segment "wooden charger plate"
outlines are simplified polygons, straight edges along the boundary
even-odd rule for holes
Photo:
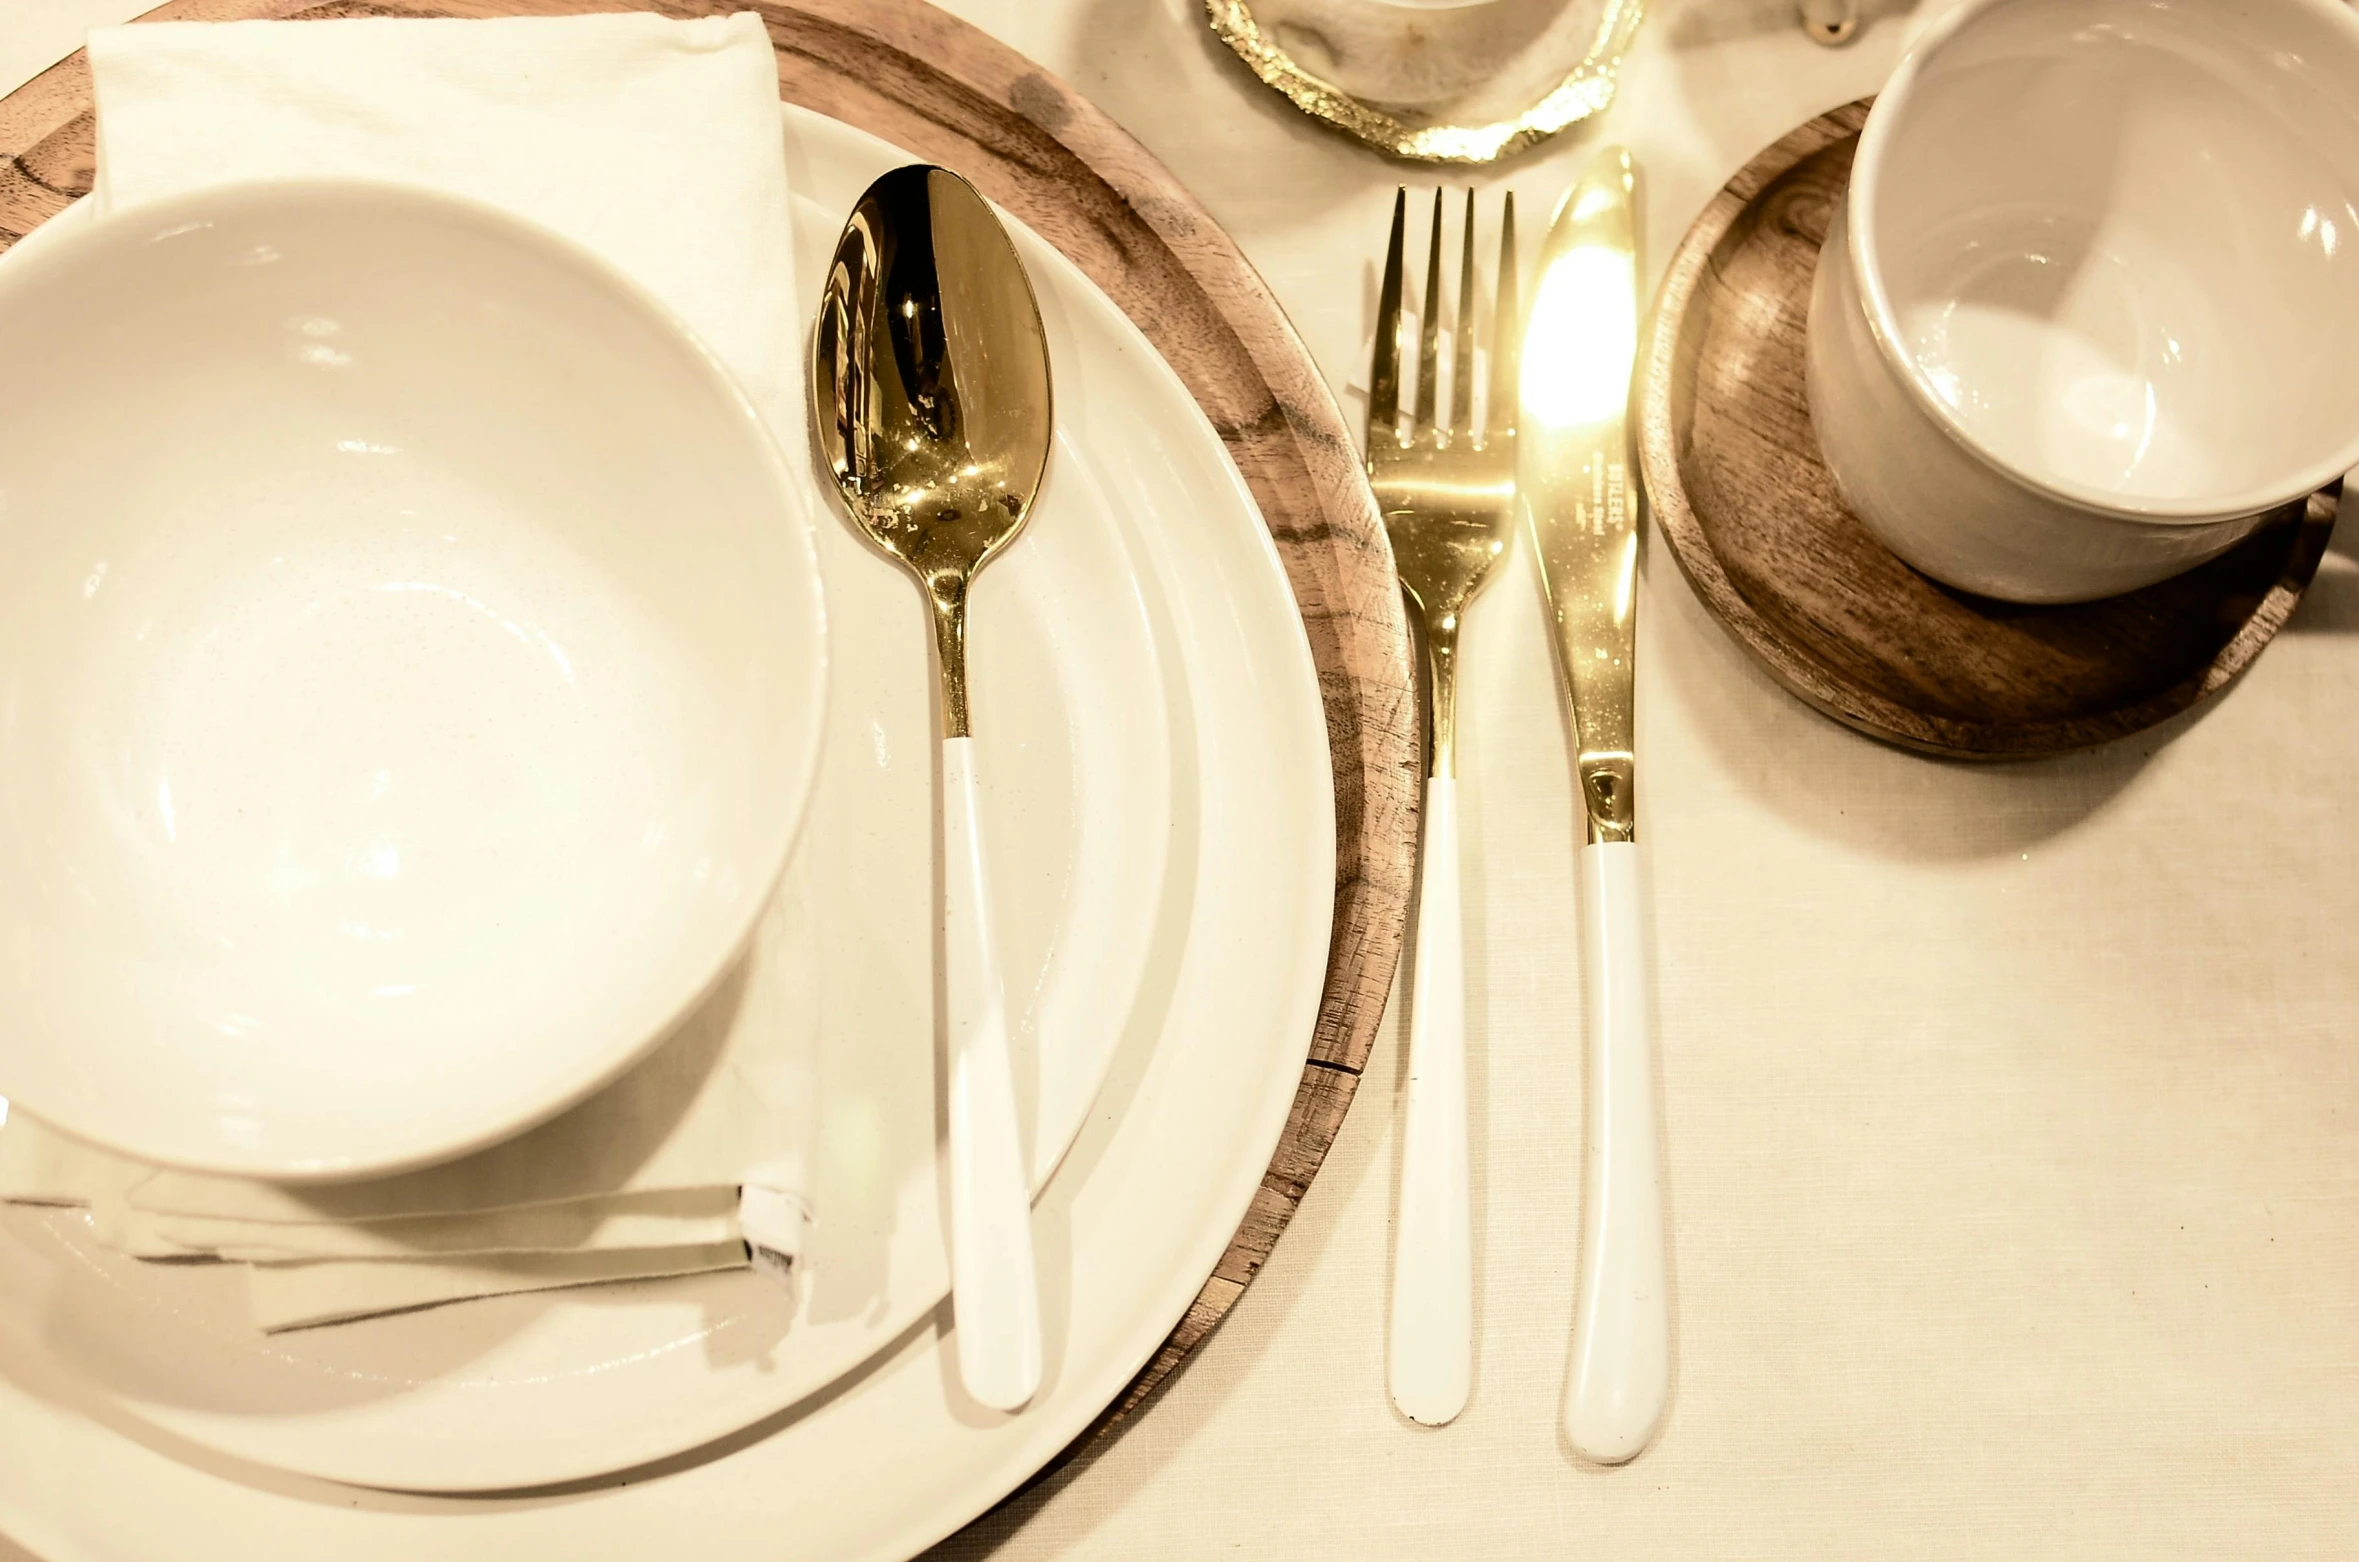
[[[1832,212],[1844,196],[1869,99],[1814,119],[1770,147],[1733,178],[1692,227],[1671,263],[1642,354],[1638,409],[1644,477],[1659,529],[1705,605],[1778,680],[1814,707],[1868,735],[1929,754],[1968,759],[2023,759],[2089,748],[2152,726],[2213,696],[2243,670],[2283,625],[2317,569],[2334,521],[2339,484],[2295,506],[2229,553],[2173,580],[2093,604],[2033,607],[1982,599],[1933,582],[1892,555],[1845,507],[1819,454],[1804,391],[1804,340],[1814,271]]]
[[[1306,348],[1233,242],[1161,165],[1095,106],[982,32],[917,0],[637,0],[637,7],[680,18],[757,10],[776,50],[781,96],[958,171],[1064,253],[1137,325],[1175,370],[1221,437],[1251,490],[1284,564],[1320,678],[1334,775],[1337,851],[1330,958],[1310,1055],[1284,1134],[1243,1224],[1181,1323],[1134,1381],[1065,1457],[1126,1417],[1214,1327],[1266,1259],[1336,1136],[1374,1038],[1402,946],[1415,843],[1417,727],[1406,623],[1388,544],[1340,411]],[[80,53],[0,101],[0,249],[90,191],[95,167],[91,80]],[[630,0],[172,0],[141,20],[572,14],[634,8]]]

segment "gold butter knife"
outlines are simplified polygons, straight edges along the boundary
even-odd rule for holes
[[[1668,1393],[1668,1297],[1634,785],[1634,672],[1638,499],[1632,485],[1626,416],[1639,310],[1633,206],[1637,174],[1626,150],[1603,151],[1564,199],[1545,242],[1525,333],[1521,383],[1519,475],[1577,741],[1577,780],[1587,828],[1579,866],[1588,1067],[1583,1247],[1564,1429],[1573,1448],[1599,1462],[1620,1463],[1641,1452],[1658,1424]]]

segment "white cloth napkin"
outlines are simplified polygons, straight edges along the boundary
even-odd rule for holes
[[[97,30],[88,39],[98,107],[98,202],[107,211],[221,182],[330,174],[415,184],[496,204],[584,243],[653,291],[707,341],[786,437],[797,437],[797,307],[774,61],[755,15],[682,22],[632,14],[472,21],[378,19],[137,25]],[[72,1140],[18,1111],[0,1132],[0,1198],[87,1207],[100,1240],[136,1257],[225,1257],[253,1264],[255,1316],[266,1329],[325,1322],[497,1292],[689,1272],[747,1262],[746,1242],[791,1261],[802,1243],[803,1150],[811,1135],[816,956],[807,896],[791,873],[744,966],[678,1034],[618,1084],[531,1133],[453,1163],[365,1183],[298,1188],[155,1169]]]
[[[364,18],[321,21],[139,24],[94,30],[87,41],[97,106],[97,200],[105,211],[225,182],[325,175],[390,180],[477,199],[545,225],[591,248],[652,291],[695,329],[782,427],[801,402],[792,392],[800,342],[775,59],[755,14],[680,22],[639,14],[475,20]]]

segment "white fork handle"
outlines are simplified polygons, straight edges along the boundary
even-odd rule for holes
[[[953,1307],[961,1378],[969,1395],[987,1407],[1009,1412],[1022,1407],[1039,1388],[1042,1350],[1029,1192],[1014,1100],[1003,989],[989,907],[971,737],[953,737],[942,746],[945,867],[945,945],[949,1082],[948,1109]]]
[[[1584,1240],[1564,1432],[1574,1448],[1588,1458],[1608,1464],[1626,1462],[1645,1448],[1661,1417],[1669,1388],[1668,1294],[1638,847],[1628,841],[1585,845],[1579,864],[1588,1065]]]
[[[1470,1395],[1472,1287],[1465,1067],[1463,951],[1455,778],[1437,777],[1427,780],[1399,1217],[1396,1233],[1388,1372],[1391,1396],[1402,1414],[1424,1425],[1443,1425],[1459,1415]]]

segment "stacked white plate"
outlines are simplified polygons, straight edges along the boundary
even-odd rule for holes
[[[936,1165],[937,1069],[932,1051],[931,680],[917,595],[836,520],[821,528],[833,642],[828,743],[803,849],[823,853],[822,1105],[811,1176],[815,1240],[795,1292],[751,1272],[491,1300],[329,1329],[259,1336],[228,1273],[123,1260],[99,1248],[73,1213],[9,1210],[0,1224],[0,1528],[48,1558],[457,1557],[903,1557],[925,1547],[1004,1496],[1089,1424],[1176,1324],[1238,1225],[1285,1123],[1312,1031],[1327,957],[1335,862],[1332,783],[1319,690],[1299,616],[1260,516],[1217,436],[1175,375],[1128,320],[1048,244],[1019,230],[1050,336],[1061,426],[1048,484],[1026,537],[987,576],[974,601],[975,698],[1011,1002],[1022,1015],[1018,1071],[1044,1191],[1035,1210],[1050,1354],[1044,1391],[1021,1416],[987,1413],[957,1390]],[[910,158],[875,138],[790,107],[786,133],[802,276],[818,279],[843,216],[871,177]]]

